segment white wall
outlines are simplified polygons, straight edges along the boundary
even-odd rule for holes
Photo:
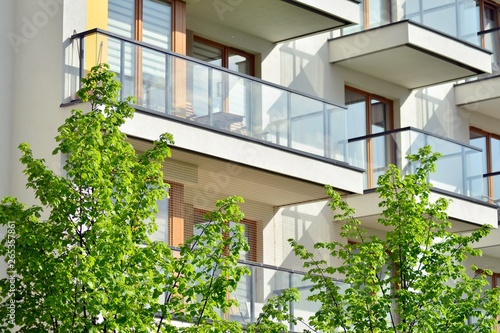
[[[15,51],[11,43],[14,22],[15,0],[6,0],[2,5],[2,10],[0,13],[0,69],[1,76],[0,83],[0,100],[2,107],[0,114],[0,150],[1,154],[0,163],[0,198],[10,193],[10,158],[12,147],[11,139],[12,131],[13,101],[13,87],[14,79],[13,64],[15,57]]]
[[[19,162],[20,152],[15,148],[24,141],[30,144],[36,158],[46,158],[46,164],[57,172],[61,171],[61,157],[51,155],[56,144],[54,138],[57,134],[57,129],[69,114],[69,109],[59,109],[62,101],[63,55],[63,41],[69,37],[69,33],[83,25],[85,21],[85,11],[80,10],[87,0],[15,0],[16,12],[13,33],[17,36],[19,41],[16,45],[15,56],[15,63],[11,64],[15,77],[13,88],[13,95],[12,139],[10,147],[12,151],[10,160],[12,185],[12,193],[23,201],[29,203],[33,202],[32,195],[25,190],[26,178],[21,172],[22,168]],[[63,18],[63,11],[69,11],[74,6],[78,6],[80,18],[68,16]]]
[[[328,205],[328,201],[323,201],[313,202],[281,207],[277,208],[273,219],[265,226],[263,234],[264,253],[266,254],[264,258],[264,263],[296,270],[303,271],[302,262],[293,252],[287,240],[291,237],[317,255],[316,259],[323,259],[330,263],[330,265],[335,266],[341,262],[337,259],[331,258],[326,251],[313,250],[313,245],[318,242],[332,242],[334,241],[343,242],[339,235],[341,226],[340,222],[333,222],[333,213]]]

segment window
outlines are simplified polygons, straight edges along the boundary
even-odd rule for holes
[[[493,51],[493,60],[496,64],[500,62],[500,42],[499,44],[500,32],[499,28],[500,26],[500,6],[494,2],[490,1],[480,0],[481,24],[481,45],[487,49]]]
[[[164,181],[170,185],[169,192],[169,197],[158,201],[158,212],[156,216],[156,223],[158,227],[156,231],[151,235],[151,239],[155,241],[162,241],[171,246],[177,246],[184,241],[184,185],[174,182]]]
[[[191,72],[190,84],[193,88],[188,91],[187,100],[192,100],[192,106],[197,116],[197,121],[209,123],[218,128],[246,135],[246,125],[250,118],[251,89],[250,81],[242,79],[239,75],[230,74],[225,71],[215,70],[203,65],[194,65]],[[239,73],[250,75],[255,75],[255,56],[249,53],[199,37],[195,36],[193,42],[192,57],[214,65],[224,67]]]
[[[391,22],[391,0],[362,0],[359,6],[360,12],[360,24],[345,28],[342,29],[342,33],[345,35],[351,33],[376,27],[381,26],[390,22]]]
[[[132,38],[152,45],[181,53],[185,53],[185,5],[182,1],[174,0],[109,0],[108,5],[108,30],[112,32],[128,38]]]
[[[404,19],[409,19],[429,27],[448,34],[478,45],[478,38],[477,34],[479,26],[479,18],[477,4],[476,0],[447,0],[433,1],[407,0],[404,4]]]
[[[500,202],[500,135],[495,134],[484,131],[477,128],[471,127],[470,132],[470,143],[475,146],[481,148],[483,151],[483,168],[482,173],[489,176],[484,178],[484,194],[487,200],[491,202]]]
[[[393,108],[392,101],[351,87],[345,87],[345,103],[347,107],[347,133],[349,139],[385,132],[392,129]],[[376,184],[378,177],[384,173],[388,164],[393,163],[392,150],[390,147],[390,137],[386,136],[379,136],[371,139],[357,141],[350,145],[351,163],[360,167],[364,168],[367,172],[365,180],[365,188],[373,188]]]
[[[201,37],[195,36],[193,44],[193,57],[215,65],[221,66],[240,73],[251,75],[255,75],[255,64],[254,55],[238,49],[223,45]]]
[[[185,53],[185,18],[185,3],[177,0],[108,0],[108,30],[121,36],[137,40],[153,47]],[[137,97],[137,105],[142,106],[160,111],[164,111],[166,104],[166,84],[165,80],[167,68],[166,57],[162,54],[144,47],[137,47],[128,43],[124,45],[114,38],[110,38],[108,42],[107,59],[112,71],[119,74],[122,84],[122,92],[125,97],[131,95]]]

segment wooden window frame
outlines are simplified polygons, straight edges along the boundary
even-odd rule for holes
[[[493,173],[493,166],[491,146],[491,139],[495,139],[500,141],[500,135],[498,134],[492,133],[470,125],[469,132],[474,132],[485,136],[486,140],[486,164],[487,162],[486,169],[486,173]],[[488,198],[494,198],[494,186],[492,177],[488,177],[487,181],[488,189]]]
[[[165,183],[168,183],[170,187],[169,192],[169,206],[168,219],[169,223],[168,227],[169,233],[168,238],[169,242],[169,246],[177,247],[185,241],[184,236],[185,219],[184,202],[184,185],[180,183],[165,180]]]
[[[240,55],[250,60],[250,73],[247,75],[255,76],[255,55],[251,53],[220,43],[214,41],[200,36],[194,35],[193,38],[193,42],[197,42],[205,44],[222,50],[222,67],[228,68],[229,64],[229,54],[231,53],[235,54]]]
[[[364,0],[363,3],[363,30],[369,29],[370,27],[370,1],[372,0]],[[392,18],[391,7],[392,5],[391,0],[385,0],[388,9],[387,16],[388,14],[387,20],[392,23]]]
[[[176,0],[163,0],[161,1],[171,5],[172,15],[171,20],[172,24],[171,29],[171,51],[186,55],[186,4],[184,1]],[[134,4],[135,8],[135,14],[134,39],[138,41],[142,41],[143,35],[143,4],[144,0],[135,0]]]
[[[493,9],[495,13],[495,25],[496,27],[500,27],[500,4],[496,3],[492,1],[484,0],[479,0],[480,16],[479,14],[480,20],[480,29],[481,31],[485,31],[485,10],[488,8]],[[481,37],[481,45],[482,47],[486,47],[486,35],[483,34]]]
[[[389,112],[389,130],[392,130],[394,127],[394,108],[393,101],[384,97],[374,94],[346,85],[344,90],[354,92],[364,96],[366,105],[365,111],[366,127],[365,132],[366,130],[367,135],[373,134],[371,129],[372,121],[372,105],[371,101],[375,99],[388,104],[390,109]],[[373,188],[375,184],[373,165],[373,147],[372,140],[367,140],[367,184],[368,188]],[[392,148],[390,152],[390,159],[394,161],[394,152]]]

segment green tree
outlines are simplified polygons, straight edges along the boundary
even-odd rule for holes
[[[91,111],[73,110],[71,115],[59,129],[55,154],[60,153],[66,157],[64,176],[58,176],[45,165],[43,160],[34,158],[28,143],[20,146],[28,188],[32,189],[41,204],[28,207],[13,197],[3,197],[0,207],[0,223],[9,231],[0,244],[0,254],[8,263],[8,278],[0,281],[0,332],[9,332],[15,325],[23,332],[212,332],[241,331],[241,325],[222,319],[220,313],[225,311],[236,302],[226,297],[236,286],[242,275],[248,273],[247,269],[237,265],[240,253],[249,248],[239,223],[243,216],[238,206],[242,198],[232,197],[217,202],[215,211],[208,214],[202,231],[181,247],[179,257],[164,243],[150,241],[149,236],[156,228],[157,201],[168,195],[168,185],[163,182],[162,161],[170,155],[169,144],[174,143],[171,134],[164,134],[144,153],[138,155],[119,128],[133,114],[132,99],[118,100],[120,84],[105,64],[93,68],[84,80],[78,97],[91,105]],[[188,321],[192,326],[181,328],[173,324],[175,320]]]
[[[314,284],[310,300],[318,302],[321,307],[308,321],[312,330],[319,332],[396,332],[400,333],[419,332],[492,332],[497,321],[496,317],[500,312],[500,289],[483,288],[489,284],[485,276],[492,273],[488,271],[479,272],[477,267],[471,267],[472,272],[478,272],[470,277],[462,263],[469,257],[477,256],[482,253],[470,246],[489,233],[489,227],[482,227],[468,236],[453,234],[450,230],[451,224],[446,213],[449,202],[442,198],[434,202],[429,201],[430,185],[427,180],[429,173],[434,171],[438,154],[432,153],[430,147],[424,147],[415,155],[409,156],[410,161],[419,165],[415,173],[402,177],[396,166],[390,166],[387,172],[379,178],[377,191],[381,199],[380,207],[384,210],[377,222],[387,230],[383,238],[368,234],[354,216],[354,212],[330,186],[326,188],[331,199],[330,206],[335,212],[335,219],[344,222],[342,237],[353,242],[316,243],[314,248],[326,250],[332,257],[342,259],[343,264],[338,267],[330,267],[325,260],[318,260],[312,253],[293,239],[289,240],[296,254],[304,260],[304,267],[308,272],[305,278]],[[330,277],[342,275],[349,287],[342,291]],[[468,318],[472,318],[474,322],[468,323]]]

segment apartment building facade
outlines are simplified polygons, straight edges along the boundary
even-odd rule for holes
[[[138,152],[147,148],[161,133],[171,132],[175,139],[172,158],[165,162],[165,180],[171,185],[170,199],[160,202],[159,229],[153,237],[175,247],[195,232],[193,226],[203,222],[203,213],[212,209],[215,200],[232,194],[244,197],[245,231],[251,250],[241,256],[253,273],[235,294],[242,306],[231,316],[245,323],[255,319],[265,299],[290,286],[301,286],[301,262],[294,257],[286,240],[291,237],[304,244],[339,239],[340,224],[333,222],[323,184],[331,184],[357,211],[357,216],[372,233],[380,232],[375,221],[381,212],[374,191],[377,178],[391,162],[405,171],[412,171],[404,157],[427,143],[443,155],[432,178],[434,198],[442,196],[453,200],[449,210],[454,232],[467,233],[486,223],[498,227],[498,201],[500,197],[500,2],[487,0],[327,0],[7,0],[1,13],[0,66],[0,97],[5,108],[0,113],[1,147],[4,158],[0,160],[0,195],[15,195],[27,204],[35,201],[25,189],[25,179],[20,170],[18,144],[29,141],[36,155],[44,158],[54,170],[61,170],[63,157],[51,155],[57,130],[72,108],[86,108],[76,98],[80,78],[96,63],[108,62],[122,84],[122,96],[136,96],[136,116],[122,128]],[[496,229],[476,246],[485,252],[475,265],[500,274],[500,232]],[[293,311],[299,314],[314,310],[308,305],[296,304]],[[494,275],[493,285],[500,284],[500,275]]]

